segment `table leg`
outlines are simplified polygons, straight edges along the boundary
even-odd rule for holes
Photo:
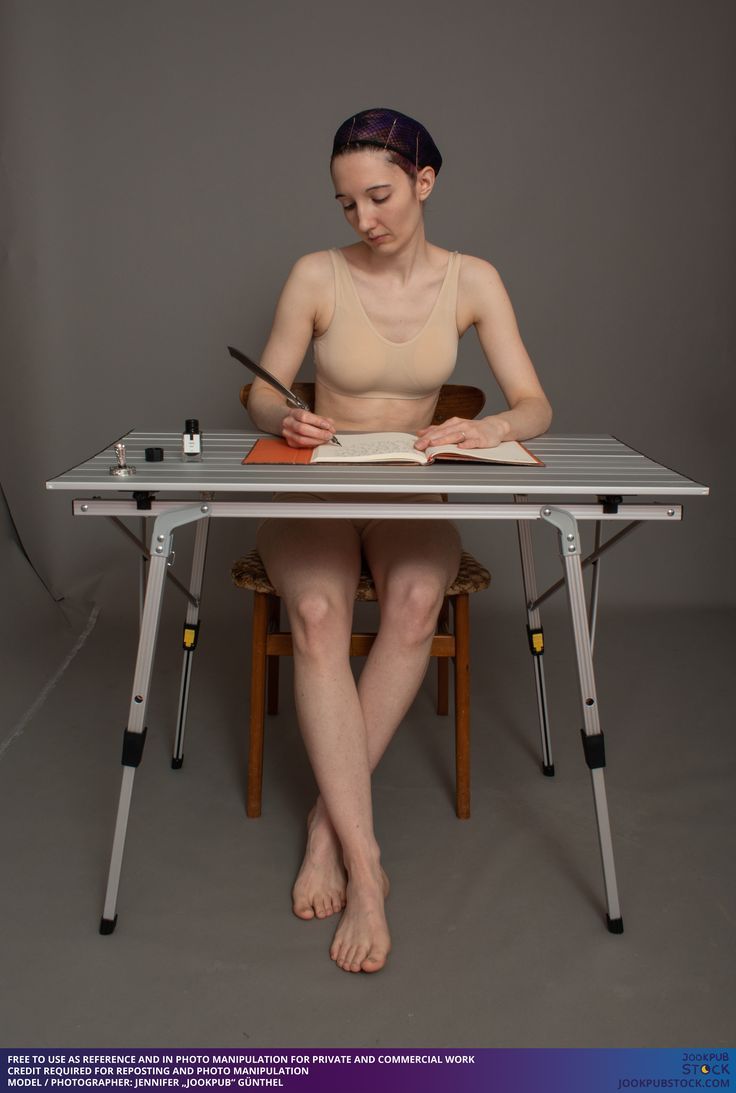
[[[148,555],[141,554],[139,562],[139,628],[142,624],[148,566]],[[146,517],[140,518],[140,528],[141,540],[145,543],[146,537]]]
[[[103,912],[99,929],[102,934],[112,934],[117,921],[116,906],[135,771],[141,761],[146,736],[145,717],[148,701],[168,557],[170,556],[174,528],[201,518],[209,511],[207,506],[192,505],[160,515],[154,522],[151,544],[149,569],[144,602],[127,728],[124,732],[122,758],[123,772]]]
[[[527,611],[527,632],[534,670],[542,751],[542,771],[545,776],[554,776],[555,771],[553,758],[544,672],[544,637],[539,608],[534,604],[537,597],[537,589],[531,533],[531,522],[526,520],[517,520],[517,528],[519,541],[523,584]],[[526,502],[526,495],[515,495],[515,502]]]
[[[183,632],[183,646],[184,652],[177,719],[177,725],[171,764],[173,769],[180,769],[183,763],[183,749],[192,666],[192,658],[198,642],[199,632],[199,618],[202,585],[204,572],[210,521],[209,517],[205,517],[197,524],[189,589],[193,598],[188,603]]]
[[[591,646],[591,639],[581,567],[581,546],[578,525],[571,514],[562,509],[546,506],[541,509],[542,518],[557,528],[573,629],[583,714],[582,740],[586,763],[590,769],[607,906],[607,923],[610,933],[623,933],[623,924],[619,903],[604,776],[605,759],[604,738],[600,727]]]
[[[591,653],[594,653],[598,610],[600,573],[600,558],[598,554],[601,548],[602,526],[600,519],[595,524],[595,535],[593,557],[591,564],[592,575],[589,612],[588,616],[591,648]]]

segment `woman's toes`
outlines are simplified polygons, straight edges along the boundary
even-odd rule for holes
[[[359,973],[361,970],[364,958],[363,950],[359,950],[353,955],[350,966],[350,971],[354,973]]]
[[[313,906],[304,898],[298,897],[294,899],[293,906],[293,911],[296,916],[306,920],[311,919],[315,917],[315,912]]]
[[[361,970],[367,973],[379,971],[386,964],[386,955],[378,955],[368,954],[361,963]]]

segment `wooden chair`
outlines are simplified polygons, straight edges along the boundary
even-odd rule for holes
[[[281,601],[269,579],[258,551],[253,550],[232,565],[232,578],[236,586],[253,592],[250,710],[250,733],[247,775],[247,816],[261,816],[264,730],[264,713],[278,713],[279,657],[293,655],[291,632],[280,630]],[[467,819],[470,814],[469,594],[489,587],[490,573],[470,554],[463,551],[458,573],[446,592],[430,654],[438,660],[437,714],[447,715],[449,707],[449,659],[453,660],[456,776],[455,808],[458,818]],[[438,423],[452,416],[475,417],[483,407],[486,395],[478,388],[459,385],[446,385],[441,390],[433,422]],[[350,656],[366,656],[373,644],[375,633],[355,633],[351,635]],[[364,569],[356,592],[355,601],[376,601],[376,591],[370,573]],[[295,383],[292,388],[310,405],[314,405],[314,383]],[[241,401],[246,410],[251,387],[250,383],[241,389]]]

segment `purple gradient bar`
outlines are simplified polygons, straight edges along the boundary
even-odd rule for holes
[[[0,1090],[44,1088],[50,1093],[60,1090],[178,1090],[184,1093],[195,1090],[282,1089],[307,1093],[438,1093],[625,1093],[631,1090],[656,1090],[731,1089],[732,1048],[642,1049],[418,1049],[134,1049],[125,1048],[60,1050],[19,1048],[0,1050]]]

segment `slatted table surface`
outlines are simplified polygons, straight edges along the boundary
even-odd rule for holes
[[[521,467],[475,463],[438,463],[428,466],[387,466],[374,463],[348,466],[322,465],[306,466],[242,465],[242,460],[261,433],[216,431],[204,434],[202,462],[183,462],[180,433],[134,430],[120,438],[126,445],[127,463],[136,466],[136,476],[117,478],[110,475],[109,468],[117,463],[113,447],[115,441],[98,454],[46,482],[47,489],[126,493],[136,490],[172,493],[215,492],[326,491],[360,493],[445,493],[449,495],[507,495],[516,494],[576,497],[606,495],[649,497],[708,495],[708,487],[654,461],[609,435],[545,435],[526,444],[545,466]],[[144,449],[155,446],[164,448],[163,463],[145,463]]]
[[[143,749],[147,697],[152,677],[158,624],[165,581],[173,554],[173,532],[189,523],[196,525],[190,588],[177,582],[189,598],[185,631],[195,636],[185,647],[173,764],[181,766],[192,653],[194,649],[210,517],[299,517],[303,519],[364,516],[394,519],[510,519],[518,522],[530,634],[540,632],[529,520],[545,520],[557,530],[575,641],[587,763],[590,768],[606,900],[608,929],[618,934],[623,928],[617,889],[604,780],[602,738],[598,718],[587,607],[583,582],[578,519],[628,521],[628,525],[600,546],[606,550],[642,520],[679,521],[682,507],[668,498],[708,494],[707,487],[657,463],[611,436],[547,435],[529,442],[528,447],[546,465],[529,467],[457,462],[428,465],[242,465],[242,460],[261,433],[215,432],[204,434],[202,462],[183,461],[180,434],[135,430],[124,436],[128,464],[136,466],[136,475],[118,479],[108,472],[117,462],[112,444],[92,458],[47,482],[48,489],[78,491],[93,497],[73,500],[75,516],[112,516],[127,532],[119,516],[154,517],[147,572],[128,724],[124,734],[123,774],[100,932],[107,935],[115,929],[117,898],[134,776]],[[552,768],[541,652],[534,658],[545,771]],[[338,502],[273,501],[269,495],[280,490],[344,494]],[[442,493],[456,503],[391,504],[383,495],[398,493]],[[145,447],[163,447],[166,458],[160,463],[145,463]],[[173,493],[175,499],[147,496]],[[616,505],[605,502],[603,497],[617,497]]]

